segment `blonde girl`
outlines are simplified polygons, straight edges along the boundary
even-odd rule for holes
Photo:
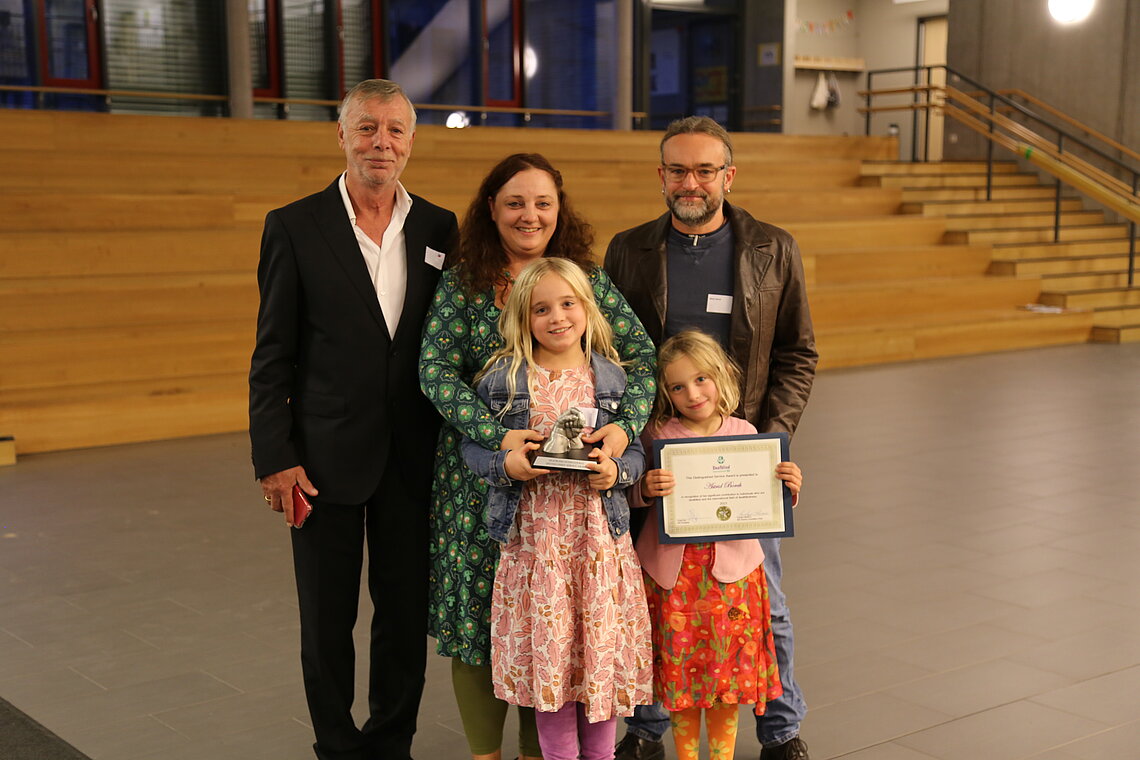
[[[763,714],[766,702],[783,693],[777,670],[761,545],[754,539],[685,544],[661,544],[658,539],[658,498],[672,493],[676,481],[670,470],[650,469],[637,489],[638,502],[652,507],[636,547],[642,563],[653,631],[655,697],[670,713],[678,760],[697,760],[703,710],[711,759],[731,760],[734,754],[739,704],[754,704],[756,714]],[[658,360],[658,391],[655,412],[642,438],[647,451],[652,449],[652,440],[754,434],[757,429],[745,420],[732,416],[740,401],[740,372],[715,339],[699,330],[680,331],[662,345]],[[775,472],[797,499],[803,481],[799,468],[793,462],[779,463]]]
[[[594,301],[588,279],[577,264],[560,258],[542,258],[528,265],[517,278],[498,323],[505,343],[477,379],[477,393],[507,428],[527,431],[526,441],[517,448],[492,452],[468,439],[462,449],[469,468],[490,485],[484,517],[491,537],[501,543],[491,605],[491,666],[495,696],[509,703],[534,708],[544,760],[607,760],[613,758],[617,716],[632,714],[633,706],[650,701],[651,677],[649,617],[638,564],[629,534],[629,512],[624,489],[638,480],[644,469],[644,452],[637,440],[616,460],[597,447],[585,472],[553,471],[532,467],[528,457],[550,433],[557,417],[575,406],[593,429],[612,420],[627,382],[612,345],[612,332]]]

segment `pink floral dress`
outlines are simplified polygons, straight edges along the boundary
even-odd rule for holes
[[[492,672],[496,696],[509,703],[548,712],[558,710],[569,702],[582,702],[591,723],[631,714],[635,705],[652,703],[650,625],[641,571],[629,534],[613,540],[599,493],[591,489],[584,474],[555,472],[526,482],[516,516],[516,527],[502,548],[492,596]],[[553,373],[541,372],[531,378],[531,428],[548,435],[557,416],[570,406],[595,407],[593,376],[589,364],[577,369]]]

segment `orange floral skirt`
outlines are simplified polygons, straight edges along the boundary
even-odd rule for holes
[[[696,706],[705,708],[720,704],[754,704],[756,715],[764,714],[766,703],[782,695],[771,627],[767,585],[762,566],[755,569],[745,579],[732,583],[720,583],[711,574],[715,550],[713,543],[686,544],[679,577],[673,589],[663,589],[645,573],[646,590],[652,626],[654,693],[668,711],[677,711]]]

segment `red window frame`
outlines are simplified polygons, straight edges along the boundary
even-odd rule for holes
[[[96,0],[84,0],[85,29],[87,48],[87,63],[88,77],[83,79],[56,77],[51,75],[50,44],[48,33],[48,22],[46,10],[46,0],[37,0],[36,7],[38,26],[40,81],[46,86],[92,89],[100,89],[102,84],[98,26],[99,11]]]
[[[265,0],[266,25],[265,46],[268,86],[263,88],[254,88],[252,94],[256,97],[281,98],[280,51],[279,11],[277,0]]]
[[[482,61],[482,77],[483,101],[486,106],[522,108],[522,79],[523,57],[522,38],[523,20],[522,0],[511,0],[510,5],[511,9],[512,67],[512,99],[494,99],[490,97],[489,66],[489,31],[487,19],[487,0],[481,0],[481,16],[482,20],[481,41],[483,50]]]

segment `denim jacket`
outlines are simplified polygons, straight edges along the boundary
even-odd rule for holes
[[[496,541],[505,542],[514,522],[523,484],[508,477],[504,468],[507,450],[490,451],[466,436],[461,445],[464,458],[471,470],[490,485],[484,516],[490,536]],[[639,439],[634,438],[621,458],[614,459],[619,472],[615,486],[600,493],[612,535],[615,539],[629,530],[629,509],[624,490],[641,478],[645,468],[644,451]],[[622,368],[599,354],[591,353],[591,366],[594,373],[597,416],[596,428],[601,428],[612,420],[618,409],[626,384],[626,374]],[[508,360],[503,359],[479,381],[476,391],[494,415],[498,415],[506,405],[509,393],[506,378]],[[527,383],[527,367],[523,366],[518,371],[516,392],[509,409],[502,417],[503,424],[509,429],[525,429],[529,427],[530,401]]]

